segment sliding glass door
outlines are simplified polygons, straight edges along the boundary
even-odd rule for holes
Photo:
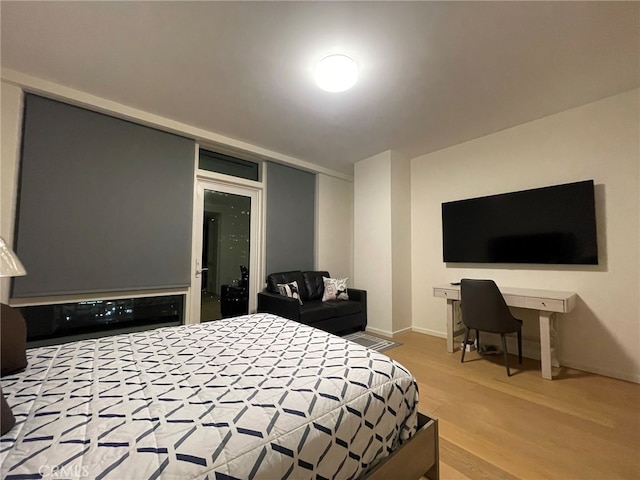
[[[258,267],[258,259],[260,251],[259,221],[259,212],[260,190],[237,185],[231,185],[211,180],[198,179],[197,186],[194,231],[193,256],[195,260],[192,284],[193,297],[190,323],[212,321],[245,314],[255,311],[258,280],[261,276]]]

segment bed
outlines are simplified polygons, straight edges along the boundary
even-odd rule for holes
[[[180,326],[27,350],[28,367],[22,372],[1,378],[2,391],[16,419],[15,427],[0,438],[0,458],[3,479],[53,478],[138,479],[324,479],[383,478],[412,462],[413,471],[392,478],[415,478],[426,472],[430,478],[437,478],[437,422],[418,413],[418,393],[415,379],[404,367],[384,355],[322,331],[270,314],[255,314],[196,325]]]

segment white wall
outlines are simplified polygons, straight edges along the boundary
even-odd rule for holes
[[[319,173],[316,178],[316,269],[329,271],[334,278],[349,278],[348,286],[359,288],[353,275],[353,182],[340,179]]]
[[[368,331],[390,336],[401,331],[410,329],[412,321],[411,308],[411,229],[410,160],[391,150],[355,163],[354,212],[354,271],[360,285],[367,290],[368,316]]]
[[[576,310],[558,318],[560,364],[588,371],[640,382],[640,125],[639,90],[634,90],[462,144],[412,159],[412,205],[413,325],[415,330],[445,336],[446,302],[431,296],[432,285],[458,280],[463,277],[490,278],[505,286],[553,289],[578,292],[579,298]],[[441,202],[575,181],[593,179],[596,185],[596,207],[600,264],[596,266],[529,266],[459,267],[442,263]],[[517,310],[516,314],[525,320],[524,338],[539,342],[536,312]]]
[[[391,213],[392,259],[392,330],[394,334],[402,331],[411,329],[412,323],[411,284],[412,286],[411,274],[412,270],[411,264],[411,160],[395,152],[391,152]]]
[[[392,244],[391,227],[391,152],[388,151],[355,163],[354,168],[354,276],[359,288],[367,290],[367,306],[368,322],[367,329],[373,332],[388,335],[393,333],[392,316],[392,267],[391,248]]]

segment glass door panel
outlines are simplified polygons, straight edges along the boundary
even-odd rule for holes
[[[200,305],[200,321],[204,322],[246,314],[249,310],[249,273],[251,242],[251,197],[225,192],[204,189],[204,204],[202,220],[202,251],[200,257],[200,268],[197,272],[201,276]]]

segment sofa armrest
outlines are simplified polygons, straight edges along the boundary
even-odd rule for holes
[[[358,288],[350,288],[346,290],[349,295],[349,300],[353,300],[355,302],[359,302],[364,321],[363,325],[361,327],[363,331],[367,325],[367,290],[361,290]]]
[[[366,305],[367,296],[367,292],[368,291],[359,289],[351,288],[349,287],[347,291],[350,300],[356,301],[362,303]]]
[[[300,305],[299,300],[270,292],[265,291],[258,293],[258,302],[257,311],[260,312],[272,313],[291,320],[299,321],[300,317]]]

